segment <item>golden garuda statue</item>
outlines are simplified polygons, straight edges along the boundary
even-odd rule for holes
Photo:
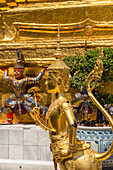
[[[91,148],[91,143],[85,143],[85,141],[81,141],[76,138],[77,132],[77,125],[76,121],[70,101],[66,99],[65,94],[66,90],[67,92],[69,88],[69,73],[70,69],[63,61],[59,59],[56,59],[48,68],[47,84],[47,88],[48,92],[54,94],[54,99],[49,108],[46,114],[46,117],[45,122],[42,123],[39,115],[39,111],[38,107],[36,107],[31,111],[31,115],[39,124],[43,129],[48,130],[49,130],[49,134],[51,142],[50,146],[53,156],[54,166],[56,170],[57,168],[57,163],[58,163],[61,170],[100,170],[101,168],[101,162],[111,156],[113,152],[113,141],[111,147],[104,153],[97,153],[92,149]],[[92,89],[90,85],[93,79],[97,80],[101,77],[103,70],[103,64],[100,56],[97,61],[97,63],[94,67],[93,71],[89,74],[87,82],[87,89],[88,93],[92,100],[102,112],[106,117],[113,128],[113,121],[109,114],[104,109],[98,102],[95,98],[92,93]],[[60,50],[59,46],[56,52],[58,58],[61,56]]]

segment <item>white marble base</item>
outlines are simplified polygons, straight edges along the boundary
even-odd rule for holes
[[[23,125],[19,124],[17,125],[0,125],[0,159],[4,159],[23,160],[37,160],[48,161],[52,161],[52,154],[50,150],[50,144],[49,135],[47,131],[45,131],[38,126],[34,125]]]
[[[4,159],[0,159],[0,170],[54,170],[54,165],[52,161],[35,161],[31,160],[33,161],[29,160],[18,160]]]
[[[38,126],[34,125],[26,125],[18,124],[16,125],[0,125],[0,170],[54,170],[54,165],[52,161],[52,154],[50,150],[50,145],[49,134]]]

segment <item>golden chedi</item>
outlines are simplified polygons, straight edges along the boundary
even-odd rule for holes
[[[56,38],[58,25],[60,24],[60,30],[62,38],[61,46],[63,47],[62,49],[65,56],[80,55],[84,55],[86,49],[109,46],[112,47],[113,41],[113,24],[112,20],[113,12],[113,3],[109,0],[107,1],[103,0],[88,0],[90,1],[82,0],[78,1],[74,0],[73,1],[63,0],[0,0],[0,40],[1,44],[0,49],[0,67],[6,65],[13,67],[16,61],[16,50],[20,48],[24,49],[25,55],[25,62],[27,66],[38,66],[50,65],[56,58],[52,56],[55,52],[56,46]]]
[[[71,1],[65,0],[2,0],[0,3],[0,11],[1,15],[0,26],[1,26],[0,39],[4,45],[5,50],[8,42],[13,42],[13,46],[9,46],[14,49],[14,46],[20,45],[22,49],[22,47],[29,49],[42,49],[43,56],[46,56],[44,49],[46,48],[50,49],[54,49],[56,46],[54,39],[56,37],[58,24],[62,25],[61,26],[62,42],[63,49],[66,55],[66,56],[73,52],[75,47],[75,54],[80,54],[84,52],[85,43],[86,41],[87,48],[92,48],[104,46],[112,46],[113,24],[112,20],[113,10],[113,2],[110,0],[107,1],[103,0],[94,0],[96,1],[90,0],[88,1],[84,0],[77,1],[75,0]],[[54,51],[50,50],[52,56],[53,52]],[[65,48],[68,47],[68,50]]]

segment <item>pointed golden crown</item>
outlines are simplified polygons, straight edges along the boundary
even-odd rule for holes
[[[60,43],[61,42],[60,37],[60,27],[58,25],[58,29],[57,42],[57,47],[55,55],[54,53],[55,58],[59,59],[63,57],[63,54],[61,50]]]
[[[70,68],[59,58],[63,57],[63,54],[60,47],[60,34],[59,25],[58,27],[58,31],[57,42],[57,46],[56,53],[54,55],[56,58],[56,60],[49,66],[47,70],[57,70],[61,71],[62,70],[66,70],[64,71],[69,70],[70,72]]]
[[[65,62],[60,59],[59,59],[62,55],[63,57],[60,47],[60,41],[57,41],[57,50],[56,50],[57,52],[55,54],[57,59],[49,66],[47,70],[49,71],[47,72],[52,72],[54,74],[56,72],[59,74],[56,76],[59,76],[55,78],[59,78],[58,77],[62,78],[63,87],[64,91],[68,91],[69,87],[69,80],[70,68],[64,63]],[[59,30],[58,32],[58,38],[59,36]]]

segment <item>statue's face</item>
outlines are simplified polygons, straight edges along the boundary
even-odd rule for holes
[[[54,91],[57,85],[57,79],[55,80],[56,77],[54,73],[49,72],[48,74],[46,83],[47,87],[47,91],[50,93],[54,93]]]
[[[60,91],[62,89],[64,91],[68,91],[69,87],[69,74],[68,73],[64,74],[65,73],[61,74],[61,72],[57,71],[53,71],[55,72],[49,72],[47,78],[47,83],[46,81],[47,89],[48,93],[56,93],[57,89],[58,91],[58,86],[60,87]]]
[[[19,80],[19,79],[23,78],[23,69],[19,68],[14,68],[14,72],[15,78]]]

